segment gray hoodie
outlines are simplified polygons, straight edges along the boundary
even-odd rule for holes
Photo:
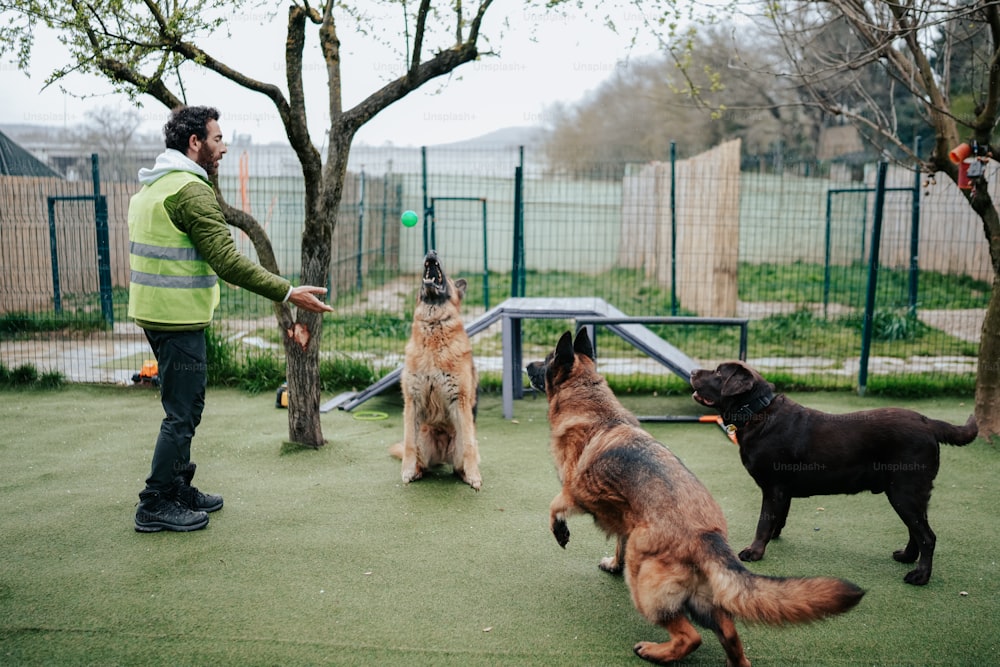
[[[168,173],[176,171],[184,171],[192,173],[202,178],[207,182],[209,181],[208,174],[202,167],[182,153],[174,149],[167,148],[164,152],[158,155],[152,168],[141,168],[138,173],[138,181],[144,185],[149,185]]]

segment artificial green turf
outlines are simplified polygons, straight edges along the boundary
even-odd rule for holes
[[[387,412],[383,421],[362,421],[337,410],[321,417],[329,445],[317,451],[284,447],[288,413],[273,408],[273,396],[210,389],[206,412],[193,448],[199,487],[225,495],[225,509],[213,514],[208,529],[188,534],[135,534],[131,522],[162,412],[153,389],[73,386],[62,390],[0,393],[0,448],[4,463],[0,484],[0,665],[644,665],[630,650],[637,640],[666,640],[666,632],[647,623],[633,608],[623,581],[598,570],[597,561],[613,547],[586,517],[570,519],[571,543],[562,551],[548,531],[548,504],[559,488],[549,451],[544,399],[517,401],[515,421],[503,420],[499,396],[483,395],[478,416],[484,486],[478,494],[444,470],[406,486],[386,448],[402,436],[399,393],[371,400],[360,409]],[[859,607],[843,616],[806,626],[778,628],[738,623],[748,656],[755,665],[985,665],[1000,663],[1000,586],[997,562],[999,450],[981,440],[963,448],[945,446],[929,517],[938,537],[934,574],[926,588],[902,583],[908,567],[889,558],[905,541],[905,530],[882,495],[830,496],[794,500],[787,528],[752,571],[778,575],[834,575],[850,579],[869,591]],[[734,549],[749,545],[759,509],[759,492],[738,461],[737,451],[714,425],[649,423],[647,428],[672,448],[705,483],[725,510]],[[627,397],[623,401],[639,414],[696,413],[690,398]],[[799,401],[834,413],[889,403],[846,394],[805,394]],[[964,423],[972,401],[942,398],[905,403],[932,416]],[[723,665],[724,653],[708,631],[703,646],[682,665]]]

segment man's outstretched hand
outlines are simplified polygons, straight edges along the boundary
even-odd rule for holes
[[[288,302],[300,308],[319,313],[326,312],[334,312],[333,307],[322,301],[317,297],[327,294],[327,288],[305,285],[303,286],[293,287],[288,298]]]

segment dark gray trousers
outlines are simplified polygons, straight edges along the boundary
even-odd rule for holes
[[[154,449],[150,474],[146,481],[147,490],[169,491],[175,483],[175,479],[190,462],[191,441],[200,422],[204,408],[207,379],[206,331],[167,332],[144,330],[157,362],[162,406],[165,414]]]

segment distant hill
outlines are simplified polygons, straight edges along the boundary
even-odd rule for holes
[[[457,148],[507,147],[528,146],[540,143],[544,138],[545,130],[537,126],[511,126],[513,127],[502,128],[483,135],[465,140],[443,144],[437,144],[436,147]]]

